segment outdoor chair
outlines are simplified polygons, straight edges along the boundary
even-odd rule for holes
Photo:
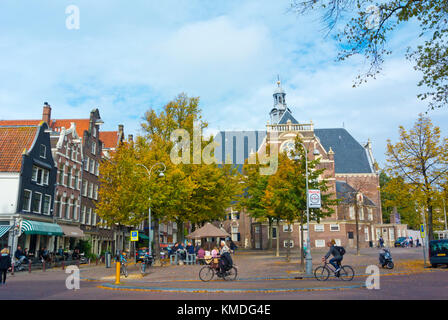
[[[177,256],[178,255],[174,254],[170,256],[170,264],[173,265],[173,264],[176,265],[178,264],[178,261]]]
[[[187,253],[186,260],[186,264],[191,265],[196,264],[196,254],[191,254]]]

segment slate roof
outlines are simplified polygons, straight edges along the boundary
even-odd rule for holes
[[[356,194],[355,195],[356,190],[354,188],[344,181],[336,181],[336,189],[337,199],[341,199],[341,204],[353,204]],[[366,206],[375,206],[375,205],[367,196],[363,195],[363,204]]]
[[[39,128],[36,126],[9,126],[1,127],[0,125],[0,172],[21,172],[22,156],[25,149],[28,151],[32,146]]]
[[[88,131],[90,123],[90,119],[53,119],[55,120],[50,120],[50,124],[48,124],[51,129],[55,131],[60,131],[62,127],[69,129],[73,121],[76,125],[76,130],[79,137],[83,137],[84,131]],[[0,120],[0,126],[37,126],[43,120]]]
[[[299,123],[292,115],[289,109],[289,107],[283,114],[281,118],[278,123],[279,124],[286,124],[288,120],[291,120],[291,123],[294,124],[299,124]]]
[[[331,147],[335,154],[334,156],[335,162],[335,173],[372,173],[372,169],[369,162],[365,148],[357,141],[343,128],[337,128],[333,129],[315,129],[314,131],[323,146],[328,152]]]

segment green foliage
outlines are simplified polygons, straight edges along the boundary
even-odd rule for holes
[[[338,27],[340,21],[345,26],[343,30],[338,29],[336,37],[340,45],[339,60],[344,60],[358,54],[364,55],[370,66],[367,72],[358,76],[357,84],[363,82],[379,73],[385,56],[392,54],[388,44],[393,35],[407,30],[399,27],[404,24],[418,24],[421,32],[419,36],[424,44],[418,44],[413,48],[409,47],[406,57],[415,63],[415,69],[421,71],[423,76],[418,85],[429,90],[418,95],[422,100],[427,100],[431,109],[438,108],[446,105],[448,101],[448,82],[448,66],[447,61],[448,55],[447,36],[448,2],[444,0],[387,0],[379,2],[372,0],[292,0],[292,9],[301,14],[316,11],[322,12],[323,22],[326,26],[329,33]],[[347,21],[343,21],[346,16],[352,17]],[[409,45],[414,45],[415,41]]]

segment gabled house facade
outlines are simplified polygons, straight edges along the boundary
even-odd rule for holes
[[[45,247],[49,249],[53,248],[55,243],[55,237],[63,235],[62,229],[54,222],[53,205],[57,170],[54,165],[54,161],[51,150],[50,133],[48,126],[44,121],[35,126],[0,126],[0,189],[4,192],[0,198],[0,225],[9,226],[7,245],[4,238],[1,243],[9,246],[12,252],[16,249],[18,244],[24,248],[28,248],[30,253],[37,254],[39,249]],[[7,234],[3,233],[2,238]]]

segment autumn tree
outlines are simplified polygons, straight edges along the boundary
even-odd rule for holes
[[[277,223],[277,234],[279,229],[279,223],[280,219],[276,218],[276,215],[272,215],[268,209],[264,200],[269,178],[269,175],[265,175],[261,174],[260,169],[261,165],[257,154],[255,153],[250,156],[254,158],[252,160],[246,159],[243,169],[243,175],[242,180],[244,188],[244,195],[238,203],[239,208],[247,211],[250,216],[258,221],[268,221],[268,225],[269,229],[268,234],[268,246],[270,250],[272,248],[273,232],[272,227],[275,220]],[[279,256],[279,235],[276,238],[276,256]]]
[[[380,173],[380,186],[383,220],[386,223],[390,223],[390,217],[395,207],[400,214],[402,223],[406,224],[412,229],[417,230],[422,219],[418,213],[417,200],[416,194],[413,186],[405,182],[402,177],[396,177],[392,178],[388,176],[386,172],[382,171]]]
[[[393,37],[408,30],[401,26],[406,25],[418,25],[420,42],[409,43],[407,58],[415,63],[415,69],[421,71],[423,76],[418,85],[428,90],[417,96],[422,99],[428,101],[429,107],[433,109],[446,105],[448,101],[448,55],[447,36],[448,2],[444,0],[387,0],[379,2],[372,0],[292,0],[291,9],[300,14],[307,14],[313,12],[321,13],[323,23],[328,34],[335,33],[340,49],[338,57],[340,61],[345,60],[355,55],[363,55],[369,64],[369,68],[365,73],[358,76],[357,83],[363,82],[379,73],[386,56],[393,53],[389,45]]]
[[[433,125],[430,119],[420,114],[414,126],[409,132],[401,125],[399,131],[400,138],[398,142],[394,144],[389,140],[388,141],[386,156],[387,156],[387,171],[394,177],[401,177],[405,183],[412,185],[416,193],[420,193],[421,204],[425,206],[427,213],[428,236],[431,241],[433,238],[433,215],[434,201],[439,184],[442,182],[442,178],[448,171],[448,138],[442,139],[439,127]]]
[[[301,230],[301,239],[299,247],[301,252],[301,261],[303,267],[303,225],[307,220],[306,210],[307,206],[306,179],[306,165],[308,165],[308,185],[309,189],[319,189],[321,192],[321,197],[322,205],[321,209],[310,209],[309,215],[310,221],[315,221],[320,222],[320,220],[331,215],[334,211],[334,207],[337,203],[335,195],[329,192],[329,183],[323,176],[325,169],[317,167],[320,161],[318,158],[306,161],[307,153],[302,147],[300,138],[297,136],[295,142],[295,150],[291,150],[288,155],[287,151],[279,154],[277,172],[269,177],[267,186],[263,201],[265,203],[269,213],[278,220],[284,220],[288,225],[289,231],[291,231],[290,227],[294,222],[299,222]],[[287,258],[289,261],[290,246],[288,243],[287,250]],[[289,232],[289,243],[291,240],[291,232]]]

